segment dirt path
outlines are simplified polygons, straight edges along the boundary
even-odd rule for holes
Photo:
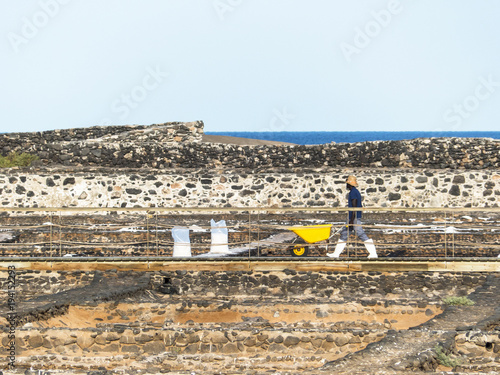
[[[203,134],[202,141],[208,143],[219,143],[226,144],[243,145],[241,146],[250,145],[294,145],[293,143],[274,141],[254,139],[235,137],[230,136],[214,135]]]

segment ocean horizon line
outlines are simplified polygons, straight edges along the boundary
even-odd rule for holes
[[[208,131],[205,129],[204,134],[218,136],[223,136],[289,143],[299,145],[316,145],[336,143],[348,143],[382,141],[396,141],[409,140],[421,138],[487,138],[496,140],[500,140],[500,131],[481,131],[435,130],[431,131],[397,130],[386,131],[376,130],[365,131],[361,130],[337,131],[290,131],[288,130],[278,131]],[[9,134],[1,131],[0,135]]]
[[[235,133],[351,133],[355,132],[364,133],[500,133],[500,131],[473,131],[441,130],[434,130],[430,131],[420,130],[417,131],[413,130],[406,130],[402,131],[398,130],[358,130],[336,131],[328,131],[324,130],[312,131],[272,131],[265,130],[261,131],[205,131],[205,134],[210,134]]]
[[[312,145],[332,143],[350,143],[372,141],[395,141],[408,140],[420,138],[483,138],[500,139],[500,131],[302,131],[298,132],[290,131],[282,131],[278,132],[264,131],[254,132],[250,131],[228,132],[219,132],[205,131],[206,135],[225,136],[291,143],[301,145]]]

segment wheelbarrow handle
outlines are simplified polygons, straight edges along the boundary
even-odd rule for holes
[[[341,232],[344,227],[348,227],[348,225],[342,225],[335,231],[332,230],[331,234],[329,238],[329,239]]]

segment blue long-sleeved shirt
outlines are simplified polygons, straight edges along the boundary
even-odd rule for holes
[[[348,207],[353,207],[352,202],[355,198],[357,201],[357,207],[362,207],[362,200],[360,192],[354,187],[352,187],[349,193],[348,200]],[[362,214],[361,210],[356,212],[356,218],[361,220]],[[349,214],[349,220],[351,220],[355,211],[350,211]]]

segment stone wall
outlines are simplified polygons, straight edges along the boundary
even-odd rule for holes
[[[408,303],[413,299],[425,300],[429,303],[439,303],[441,294],[452,294],[465,295],[485,282],[486,274],[472,273],[406,272],[402,273],[360,272],[319,272],[288,270],[281,272],[264,271],[260,272],[244,271],[223,272],[211,271],[193,271],[179,270],[157,272],[152,277],[152,284],[154,288],[160,290],[168,285],[172,293],[194,298],[201,295],[216,297],[228,297],[242,295],[246,297],[256,297],[260,296],[277,297],[283,299],[300,297],[307,298],[311,297],[324,298],[342,297],[342,302],[358,300],[367,306],[385,305],[389,306],[392,301],[380,302],[385,298],[392,295],[398,299],[404,298]]]
[[[464,171],[384,169],[361,169],[281,170],[253,173],[237,170],[214,171],[206,170],[143,170],[59,169],[41,169],[33,170],[7,170],[0,172],[0,202],[3,207],[243,207],[344,207],[346,199],[345,181],[348,174],[358,175],[359,188],[364,197],[364,207],[497,207],[500,199],[500,174],[496,171]]]
[[[190,123],[171,123],[147,126],[119,126],[97,127],[30,133],[11,133],[0,135],[0,150],[4,155],[12,151],[29,152],[40,157],[39,164],[47,166],[61,165],[70,166],[96,166],[118,168],[219,168],[240,168],[266,170],[273,168],[317,168],[326,166],[333,167],[364,168],[400,168],[463,169],[497,169],[500,165],[500,141],[491,139],[471,138],[466,139],[448,138],[419,139],[400,141],[384,141],[301,146],[297,145],[275,146],[244,146],[206,143],[202,143],[203,123],[199,121]]]
[[[62,289],[67,288],[66,281],[73,285],[74,300],[67,300],[65,292],[53,295],[50,303],[58,304],[62,295],[68,307],[64,311],[53,310],[54,316],[45,316],[42,322],[33,321],[17,328],[15,335],[16,358],[18,365],[48,370],[70,368],[87,369],[127,367],[135,370],[147,368],[151,370],[190,371],[213,373],[218,370],[229,372],[246,369],[249,363],[263,371],[267,365],[279,363],[281,370],[317,369],[324,363],[357,351],[385,337],[390,330],[403,329],[423,323],[442,311],[442,298],[451,295],[466,295],[485,282],[487,276],[481,273],[387,272],[309,272],[292,270],[255,272],[249,271],[220,272],[176,271],[151,272],[148,290],[133,297],[98,300],[86,298],[85,286],[97,276],[119,281],[132,276],[127,272],[107,271],[104,275],[91,272],[38,272],[17,270],[17,284],[43,285],[49,282]],[[29,291],[18,289],[17,298],[18,307],[28,309],[39,299]],[[8,327],[4,325],[0,334],[0,354],[3,362],[8,355],[9,341],[7,337]],[[0,279],[4,282],[7,273],[3,270]],[[80,279],[80,284],[72,284],[75,279]],[[5,310],[6,301],[0,307]]]
[[[89,272],[75,271],[68,272],[64,271],[58,272],[32,270],[34,271],[24,271],[16,273],[16,292],[17,296],[24,300],[43,295],[47,296],[77,287],[80,287],[89,284],[92,279]],[[4,302],[7,298],[7,277],[2,277],[0,283],[0,300]]]
[[[349,174],[357,174],[367,207],[486,207],[497,206],[500,194],[498,169],[500,165],[500,142],[492,139],[418,139],[405,141],[373,142],[308,146],[245,146],[202,143],[203,123],[199,121],[190,123],[171,123],[147,126],[109,126],[30,133],[11,133],[0,135],[0,149],[4,155],[12,151],[29,152],[40,157],[33,168],[4,170],[0,174],[0,198],[2,206],[23,207],[172,207],[176,206],[207,207],[265,206],[286,207],[343,207],[345,200],[344,178]]]
[[[498,372],[498,366],[495,362],[495,357],[498,357],[500,352],[500,335],[496,332],[487,332],[476,330],[458,334],[456,338],[456,343],[458,351],[466,355],[475,359],[471,365],[465,366],[460,366],[458,370],[481,373],[493,373]]]
[[[203,131],[203,123],[199,121],[186,123],[176,122],[146,126],[142,125],[114,126],[98,126],[86,128],[79,128],[37,132],[10,133],[0,134],[0,151],[3,156],[11,152],[27,152],[39,156],[43,164],[51,164],[55,163],[72,164],[84,162],[93,162],[99,164],[99,160],[107,160],[103,157],[103,149],[112,150],[123,147],[131,147],[135,144],[145,147],[154,144],[164,147],[170,147],[181,143],[194,144],[201,142]],[[115,157],[124,157],[120,153]]]

